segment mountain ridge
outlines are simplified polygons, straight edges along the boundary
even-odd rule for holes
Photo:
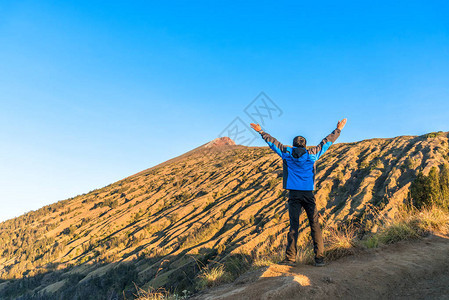
[[[202,148],[208,142],[180,156],[91,192],[52,204],[10,220],[0,223],[0,279],[0,297],[8,298],[35,293],[52,297],[92,295],[102,298],[109,294],[118,296],[121,291],[132,296],[133,282],[144,287],[150,286],[181,290],[194,288],[194,279],[202,267],[214,261],[225,263],[232,259],[250,259],[282,248],[288,227],[288,217],[285,212],[286,192],[282,190],[282,161],[267,147],[249,147],[238,145]],[[351,143],[338,143],[332,146],[317,163],[316,197],[324,228],[328,228],[352,221],[369,222],[373,216],[369,208],[374,207],[383,215],[394,216],[398,206],[406,200],[410,185],[418,172],[428,173],[430,168],[449,163],[448,132],[441,132],[418,136],[402,136],[386,139],[374,139]],[[303,214],[300,219],[300,243],[306,243],[308,238],[307,221]],[[100,286],[99,281],[111,282],[110,286]]]
[[[205,149],[209,149],[210,151],[214,148],[220,148],[227,147],[238,146],[231,138],[227,137],[220,137],[214,139],[195,148],[175,157],[167,160],[154,166],[124,178],[131,177],[142,174],[150,170],[161,167],[187,157],[197,152]]]

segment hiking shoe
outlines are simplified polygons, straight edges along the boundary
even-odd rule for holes
[[[279,264],[284,265],[292,266],[296,266],[296,261],[292,260],[284,259],[284,260],[279,263]]]
[[[320,258],[315,258],[315,264],[313,264],[317,267],[323,267],[325,266],[324,259]]]

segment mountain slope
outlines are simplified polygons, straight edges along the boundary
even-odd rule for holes
[[[282,247],[288,227],[288,217],[285,213],[286,192],[282,190],[282,160],[267,147],[248,147],[233,145],[232,140],[222,139],[201,146],[181,156],[100,189],[50,205],[0,224],[0,278],[6,281],[0,284],[0,296],[4,298],[28,295],[64,296],[96,299],[118,297],[124,289],[126,295],[132,296],[133,282],[141,286],[160,286],[180,290],[193,288],[198,270],[212,260],[223,262],[232,258],[244,259],[270,252]],[[324,224],[331,227],[342,222],[363,221],[373,217],[366,208],[375,207],[383,214],[392,216],[400,203],[406,199],[410,184],[419,171],[429,172],[430,167],[448,163],[448,133],[436,133],[418,137],[405,136],[388,139],[375,139],[347,144],[335,144],[317,163],[317,201]],[[308,237],[307,221],[302,214],[300,240],[306,241]]]

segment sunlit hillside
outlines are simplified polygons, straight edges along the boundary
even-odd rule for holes
[[[0,224],[0,298],[4,299],[21,297],[33,299],[44,298],[112,299],[133,296],[136,287],[161,287],[177,291],[197,289],[197,276],[200,270],[212,262],[220,262],[237,277],[241,263],[283,248],[288,227],[288,219],[285,206],[288,194],[282,189],[282,160],[267,147],[253,147],[237,146],[229,139],[222,139],[202,146],[181,156],[97,190],[53,204]],[[439,132],[421,136],[404,136],[387,139],[374,139],[332,146],[317,164],[317,201],[323,224],[329,228],[343,222],[365,223],[367,228],[373,216],[373,210],[388,217],[394,215],[398,205],[407,201],[410,185],[419,172],[428,173],[433,166],[440,167],[449,162],[448,133]],[[306,242],[309,234],[306,217],[302,214],[300,241]]]

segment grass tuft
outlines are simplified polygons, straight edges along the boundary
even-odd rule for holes
[[[327,238],[327,246],[325,250],[325,258],[330,261],[346,256],[351,255],[355,253],[356,241],[357,236],[356,227],[350,226],[340,230],[335,229],[331,229]]]
[[[169,293],[169,292],[162,288],[156,289],[150,287],[147,291],[135,285],[137,292],[134,296],[135,296],[135,300],[181,300],[188,299],[189,297],[189,292],[186,290],[184,290],[182,295],[174,294]]]
[[[415,226],[414,222],[410,222],[410,220],[398,220],[385,227],[379,232],[378,237],[380,243],[387,244],[392,244],[403,240],[407,240],[419,238],[422,235],[416,230],[419,229]]]
[[[210,287],[218,285],[222,283],[230,281],[231,277],[231,275],[227,272],[225,270],[223,265],[219,265],[211,268],[210,267],[206,267],[202,270],[198,276],[198,280],[197,284],[199,289],[203,289],[207,287]]]
[[[448,233],[449,215],[445,210],[435,206],[420,210],[411,209],[402,211],[395,219],[387,223],[378,233],[379,242],[386,244],[390,244],[404,240],[416,239],[427,235],[433,232]]]
[[[377,235],[373,235],[375,236],[370,236],[366,239],[361,241],[361,245],[369,249],[373,248],[377,248],[379,245],[379,239]]]
[[[311,242],[309,242],[304,244],[298,248],[297,261],[298,262],[302,264],[313,264],[314,262],[314,256],[313,247]]]
[[[448,213],[444,210],[438,207],[431,207],[431,208],[423,210],[414,215],[418,221],[418,225],[420,229],[426,232],[439,232],[445,234],[447,234],[449,230],[449,217]]]
[[[283,253],[279,252],[275,252],[271,255],[258,256],[254,258],[252,263],[252,267],[257,268],[259,268],[269,266],[273,264],[276,264],[282,261],[283,255]]]

